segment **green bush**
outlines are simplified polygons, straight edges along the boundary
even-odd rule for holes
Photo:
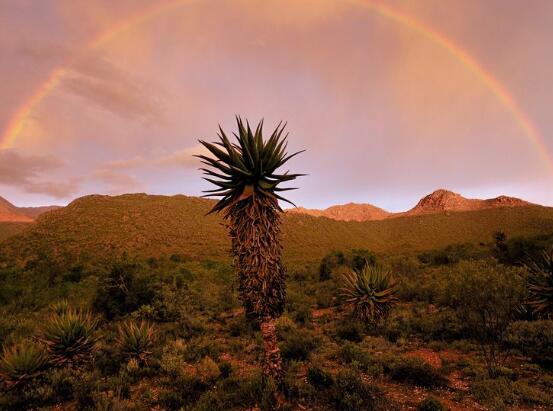
[[[332,375],[318,366],[310,366],[307,371],[307,382],[312,385],[316,388],[320,389],[324,389],[330,387],[334,382]]]
[[[463,260],[472,260],[484,258],[487,254],[487,250],[480,248],[473,244],[469,243],[462,244],[456,244],[450,245],[442,249],[424,252],[418,255],[419,262],[432,266],[450,265],[455,264]]]
[[[515,404],[515,396],[513,390],[512,383],[508,380],[504,378],[498,378],[496,379],[486,379],[474,381],[471,386],[471,392],[478,401],[494,409],[504,409],[509,405]]]
[[[335,382],[328,390],[329,400],[336,410],[354,411],[368,411],[377,409],[382,399],[382,393],[377,387],[365,383],[357,371],[349,369],[341,370],[336,376]]]
[[[491,377],[497,376],[502,359],[502,349],[507,328],[515,319],[525,294],[521,270],[498,265],[492,261],[475,261],[473,262],[462,262],[453,270],[449,274],[449,281],[442,291],[441,302],[454,309],[459,319],[463,324],[469,336],[475,339],[478,343],[486,363],[488,374]]]
[[[443,387],[448,386],[448,380],[437,370],[429,364],[417,358],[403,358],[391,364],[389,374],[392,379],[400,382],[428,388]]]
[[[335,335],[340,339],[349,341],[358,342],[362,341],[365,328],[363,324],[359,320],[352,316],[348,316],[345,320],[339,321],[335,328]]]
[[[417,411],[447,411],[447,407],[442,404],[440,400],[434,397],[430,396],[429,396],[419,403],[417,407]]]
[[[372,360],[369,353],[361,348],[356,344],[350,342],[346,342],[341,346],[339,353],[339,358],[346,364],[352,364],[356,366],[366,370],[373,361]]]
[[[553,365],[553,320],[540,320],[538,321],[518,321],[511,324],[507,330],[505,339],[509,347],[516,349],[524,355],[530,357],[533,362],[549,366]]]
[[[306,360],[314,349],[319,345],[319,339],[315,336],[311,332],[294,327],[292,327],[284,332],[280,331],[280,337],[283,341],[280,343],[281,355],[284,360]]]
[[[518,380],[512,383],[513,390],[519,401],[528,404],[542,405],[545,406],[553,405],[553,395],[550,391],[548,392],[543,391],[534,386],[535,382],[530,382],[523,380]]]
[[[136,310],[143,305],[150,305],[159,292],[160,286],[151,276],[140,273],[140,265],[126,261],[120,261],[111,266],[109,272],[100,282],[93,303],[94,309],[101,313],[109,320],[122,316]]]
[[[331,279],[334,270],[339,267],[347,267],[355,271],[359,271],[367,264],[375,266],[379,262],[375,254],[365,249],[354,249],[346,253],[339,251],[333,251],[325,256],[321,261],[319,268],[319,281],[325,281]]]
[[[248,409],[257,408],[264,411],[271,411],[275,409],[276,397],[276,387],[273,381],[257,374],[245,379],[239,379],[235,377],[226,378],[218,382],[216,386],[202,395],[192,409],[195,411],[225,411],[233,409]]]

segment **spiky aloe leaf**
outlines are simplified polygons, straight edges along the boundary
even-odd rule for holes
[[[527,265],[531,275],[529,279],[528,286],[529,295],[528,304],[536,314],[546,317],[553,315],[553,247],[548,251],[544,251],[541,261],[530,261]]]
[[[263,137],[263,121],[261,121],[253,132],[248,122],[244,123],[241,118],[237,117],[238,134],[234,134],[237,142],[232,144],[223,130],[219,127],[219,141],[211,143],[202,140],[198,141],[210,152],[211,156],[203,155],[197,155],[208,168],[201,168],[205,176],[205,180],[215,185],[216,189],[206,191],[205,197],[222,197],[210,212],[220,212],[239,201],[258,196],[287,202],[294,205],[292,202],[277,193],[295,188],[279,188],[280,183],[291,181],[305,174],[277,174],[276,171],[292,158],[304,150],[288,155],[286,151],[286,138],[283,134],[286,124],[280,123],[266,141]]]
[[[397,285],[396,281],[392,279],[390,273],[377,266],[372,265],[365,263],[364,267],[358,271],[353,270],[343,275],[343,286],[340,290],[343,297],[347,303],[353,305],[355,315],[364,322],[372,322],[386,317],[390,309],[399,300],[396,296],[397,290]]]

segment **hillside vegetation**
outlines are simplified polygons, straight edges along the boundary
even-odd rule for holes
[[[30,223],[8,222],[0,222],[0,243],[6,239],[22,232],[25,228],[30,227]]]
[[[216,216],[205,216],[213,203],[209,200],[179,195],[170,197],[141,194],[129,194],[113,197],[96,195],[79,198],[66,207],[40,216],[36,224],[5,242],[1,250],[9,256],[26,260],[43,253],[71,259],[87,259],[91,256],[108,259],[123,253],[143,258],[177,254],[192,258],[226,259],[230,245],[222,221]],[[377,221],[347,222],[296,214],[284,214],[284,258],[290,262],[301,262],[318,260],[334,249],[364,248],[379,253],[396,254],[441,248],[451,244],[489,242],[494,231],[502,230],[510,237],[536,235],[553,232],[553,208],[537,206],[498,208],[466,212],[433,214]]]

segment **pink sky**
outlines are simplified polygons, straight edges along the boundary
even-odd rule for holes
[[[185,0],[110,37],[97,47],[89,47],[98,36],[149,9],[151,0],[42,0],[8,0],[0,3],[0,80],[0,129],[4,136],[14,117],[57,68],[65,69],[56,86],[35,103],[10,147],[0,150],[0,195],[19,205],[63,204],[83,194],[138,192],[198,195],[205,187],[192,155],[198,151],[197,138],[214,139],[218,123],[231,132],[235,113],[255,123],[263,116],[268,132],[280,119],[288,121],[290,149],[308,149],[289,165],[295,171],[310,174],[296,183],[301,188],[289,196],[296,204],[316,208],[349,201],[368,202],[393,211],[408,209],[423,195],[442,187],[473,197],[517,196],[541,204],[553,205],[553,175],[544,158],[553,154],[553,2],[546,0],[527,2],[504,0],[411,0],[378,2],[434,31],[468,55],[511,95],[542,139],[542,149],[532,142],[514,114],[485,82],[446,48],[419,31],[362,5],[364,0],[231,0]]]

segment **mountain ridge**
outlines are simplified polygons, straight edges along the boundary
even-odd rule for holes
[[[309,215],[315,217],[324,217],[340,221],[375,221],[400,217],[408,217],[429,214],[471,211],[502,207],[512,207],[533,206],[537,205],[520,199],[503,195],[494,198],[486,199],[478,199],[466,198],[459,194],[445,189],[438,189],[420,199],[414,207],[404,212],[390,212],[368,203],[350,203],[339,205],[335,205],[322,210],[314,209],[307,209],[302,207],[286,210],[289,213],[293,213]]]

